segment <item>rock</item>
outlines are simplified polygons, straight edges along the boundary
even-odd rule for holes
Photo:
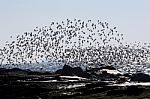
[[[0,75],[3,74],[7,73],[6,72],[6,69],[4,68],[0,68]]]
[[[9,69],[1,68],[0,70],[0,74],[6,74],[13,75],[22,74],[26,74],[30,71],[19,69],[20,68],[15,68]]]
[[[101,66],[103,67],[98,67],[94,68],[90,67],[91,68],[86,68],[86,71],[90,73],[95,73],[101,71],[107,71],[105,72],[103,73],[109,73],[109,71],[114,72],[116,72],[117,71],[118,74],[118,71],[117,70],[115,70],[117,69],[112,66]]]
[[[115,70],[105,69],[100,70],[102,73],[105,72],[109,74],[116,75],[120,74],[121,76],[121,73],[119,71]]]
[[[132,80],[130,81],[137,81],[146,82],[150,82],[150,76],[148,74],[140,73],[135,73],[137,74],[133,74],[130,79]]]
[[[103,66],[105,67],[100,67],[100,70],[103,69],[115,70],[117,69],[112,66]]]
[[[106,82],[96,82],[94,83],[86,84],[85,88],[86,87],[87,88],[91,88],[100,87],[108,85],[108,83]]]
[[[137,96],[143,93],[144,88],[140,88],[137,86],[128,86],[126,92],[128,96],[134,96],[132,95]]]
[[[123,74],[123,76],[131,78],[130,77],[132,76],[128,73],[124,73],[126,74]]]
[[[11,68],[13,69],[8,69],[8,72],[15,72],[18,73],[16,72],[21,73],[28,73],[29,71],[30,70],[25,70],[17,68]]]
[[[52,73],[44,71],[45,72],[35,71],[30,71],[29,70],[28,75],[51,75]]]
[[[88,73],[84,72],[81,67],[75,67],[73,68],[68,65],[64,65],[64,67],[63,68],[58,70],[54,73],[59,74],[66,76],[77,76],[84,77],[88,77]]]
[[[55,73],[57,74],[61,74],[65,76],[73,76],[74,75],[73,72],[73,68],[68,65],[63,65],[65,66],[61,69],[56,71]]]
[[[78,76],[82,77],[86,74],[85,73],[81,68],[82,67],[76,67],[74,68],[73,69],[73,73]]]
[[[1,71],[7,70],[4,68],[0,68],[0,72]]]
[[[118,83],[124,83],[129,80],[129,78],[125,76],[119,76],[116,82],[116,83],[120,84]]]
[[[119,79],[119,77],[123,75],[122,73],[117,70],[117,69],[112,66],[104,66],[100,67],[92,68],[87,68],[86,70],[90,75],[92,80],[94,78],[95,79],[105,81],[113,81]]]
[[[117,95],[122,96],[138,96],[143,93],[144,89],[145,88],[139,88],[139,86],[128,86],[125,88],[121,88],[113,89],[107,92],[107,96],[119,96]]]

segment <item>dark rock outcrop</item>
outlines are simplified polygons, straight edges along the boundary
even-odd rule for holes
[[[113,89],[107,92],[107,96],[119,96],[117,95],[124,96],[138,96],[143,93],[144,89],[145,88],[141,88],[138,86],[127,86],[126,88],[122,88],[118,89],[120,88],[116,89]]]
[[[112,66],[103,66],[105,67],[100,67],[100,70],[103,69],[116,70],[116,68]]]
[[[17,68],[14,68],[10,69],[0,68],[0,74],[8,74],[12,75],[15,74],[29,74],[27,73],[30,71],[21,69]]]
[[[66,76],[77,76],[84,77],[88,77],[88,73],[87,73],[84,71],[83,71],[81,67],[75,67],[73,68],[68,65],[64,65],[64,67],[62,69],[58,70],[54,73],[59,74]]]
[[[135,81],[144,82],[150,82],[150,75],[149,75],[142,73],[135,73],[137,74],[133,74],[131,77],[131,81]]]

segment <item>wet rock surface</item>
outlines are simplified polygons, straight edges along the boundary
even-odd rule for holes
[[[133,79],[133,77],[136,78],[135,74],[131,75],[131,78],[130,77],[129,75],[125,74],[126,75],[120,74],[110,74],[108,73],[110,72],[105,70],[109,68],[102,68],[99,70],[93,71],[91,74],[89,71],[84,71],[80,68],[77,67],[73,68],[69,66],[64,66],[59,72],[59,69],[56,73],[40,72],[35,72],[27,70],[23,70],[15,68],[13,69],[0,69],[0,99],[61,99],[59,98],[66,99],[118,99],[127,99],[125,98],[132,99],[149,99],[150,97],[150,84],[144,85],[139,85],[142,83],[140,83],[136,85],[136,82],[139,76],[137,78],[134,82],[130,83],[130,79],[134,80]],[[84,73],[86,72],[89,76],[90,77],[85,77],[82,75],[78,75],[81,73],[85,74]],[[92,77],[96,77],[93,80]],[[72,71],[70,74],[68,72]],[[142,75],[142,77],[146,77],[144,76]],[[139,81],[140,82],[143,80]]]

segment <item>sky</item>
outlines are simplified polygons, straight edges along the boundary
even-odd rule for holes
[[[71,19],[75,18],[85,20],[91,19],[98,20],[98,19],[104,22],[106,21],[107,22],[113,26],[116,26],[119,32],[124,34],[124,40],[127,42],[132,42],[136,41],[141,42],[145,42],[150,43],[150,8],[149,3],[150,5],[150,0],[0,0],[0,49],[5,43],[5,42],[10,40],[10,36],[15,39],[16,36],[25,33],[23,32],[28,32],[33,31],[33,30],[36,26],[40,27],[44,26],[48,26],[52,21],[57,21],[66,20],[67,18]]]

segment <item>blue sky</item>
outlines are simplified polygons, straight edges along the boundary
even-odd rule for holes
[[[22,34],[27,31],[32,31],[36,26],[40,26],[41,27],[47,25],[49,25],[51,21],[57,21],[64,20],[67,18],[71,19],[76,18],[85,20],[90,19],[105,21],[109,22],[112,26],[116,26],[118,27],[118,31],[124,34],[125,36],[125,41],[128,42],[140,41],[141,42],[150,42],[150,8],[149,3],[150,5],[150,0],[0,0],[0,46],[3,46],[5,41],[9,40],[10,36],[16,37],[14,36],[21,34]]]

